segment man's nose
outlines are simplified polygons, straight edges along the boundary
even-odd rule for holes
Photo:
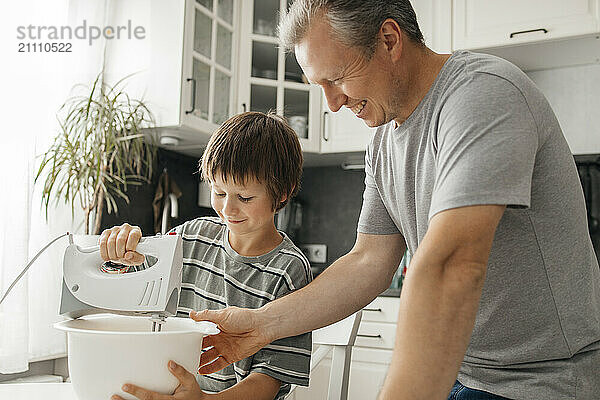
[[[348,97],[341,91],[341,89],[329,86],[330,87],[324,87],[322,88],[328,104],[329,109],[333,112],[337,112],[347,101]]]

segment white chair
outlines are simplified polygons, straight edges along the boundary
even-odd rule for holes
[[[312,332],[313,345],[318,346],[312,354],[310,369],[311,373],[332,349],[332,357],[327,399],[330,400],[347,400],[351,358],[352,350],[357,334],[363,311],[359,311],[338,322]],[[297,385],[292,385],[290,395],[296,389]]]

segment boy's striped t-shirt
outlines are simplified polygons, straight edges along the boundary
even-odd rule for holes
[[[284,233],[282,243],[266,254],[255,257],[245,257],[234,251],[229,244],[227,227],[219,217],[202,217],[187,222],[171,230],[181,235],[183,240],[183,284],[178,309],[178,316],[188,316],[191,310],[220,309],[230,306],[249,308],[258,308],[271,301],[306,285],[313,279],[308,260]],[[281,381],[282,385],[276,399],[283,399],[290,389],[290,384],[308,386],[311,349],[311,334],[306,334],[277,340],[251,356],[235,363],[216,373],[204,376],[198,374],[197,379],[202,389],[211,392],[219,392],[232,386],[253,372],[263,373]]]

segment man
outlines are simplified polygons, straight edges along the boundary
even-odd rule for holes
[[[332,112],[346,106],[368,125],[379,127],[366,153],[365,190],[355,246],[306,287],[254,311],[236,308],[192,313],[192,318],[217,322],[223,333],[205,340],[207,346],[215,346],[203,355],[201,373],[210,373],[253,353],[274,340],[312,330],[334,322],[362,308],[387,287],[407,246],[413,257],[403,286],[394,355],[380,399],[457,399],[596,399],[600,392],[600,273],[588,233],[583,196],[573,159],[551,107],[529,79],[513,65],[495,57],[461,51],[448,55],[437,54],[425,47],[409,0],[342,0],[296,0],[279,26],[283,44],[293,49],[306,76],[323,89]]]

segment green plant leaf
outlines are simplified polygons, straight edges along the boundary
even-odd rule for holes
[[[127,189],[128,185],[138,185],[151,181],[157,149],[152,136],[148,134],[155,127],[155,119],[148,107],[141,100],[133,99],[122,89],[122,85],[134,74],[127,75],[112,86],[105,83],[100,72],[89,89],[82,85],[77,85],[74,89],[85,90],[84,95],[72,95],[60,107],[57,116],[60,128],[50,147],[41,157],[40,165],[35,174],[35,183],[43,179],[42,202],[47,218],[50,201],[53,197],[57,203],[61,198],[70,205],[74,215],[74,204],[77,198],[84,211],[94,207],[98,197],[105,201],[108,213],[117,212],[117,197],[128,203]]]

